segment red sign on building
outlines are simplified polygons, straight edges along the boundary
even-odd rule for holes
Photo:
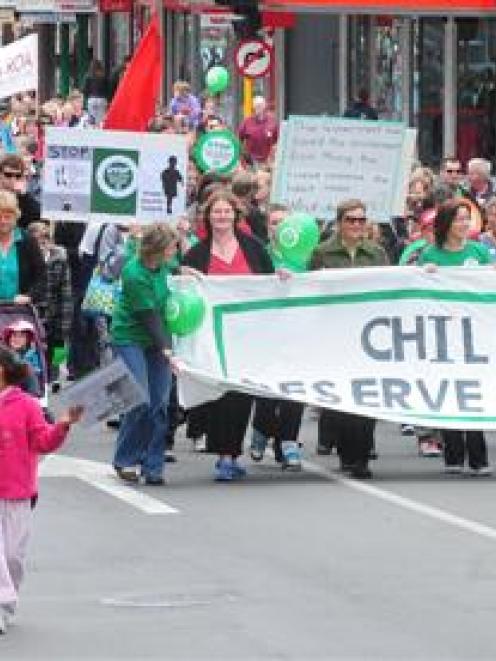
[[[409,14],[468,15],[477,16],[490,13],[496,15],[496,0],[265,0],[264,5],[267,9],[271,8],[288,9],[310,7],[317,7],[329,12],[389,14]]]
[[[99,5],[100,11],[104,13],[119,12],[130,12],[132,8],[132,0],[99,0]]]

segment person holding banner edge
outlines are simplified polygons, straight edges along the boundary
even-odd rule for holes
[[[233,194],[223,189],[214,191],[207,201],[204,211],[204,220],[207,237],[188,251],[183,259],[183,265],[191,267],[205,274],[224,276],[274,273],[274,268],[266,250],[259,241],[239,230],[238,226],[242,218],[239,202]],[[202,406],[203,411],[208,410],[208,414],[203,418],[207,421],[207,451],[218,454],[219,458],[215,466],[215,480],[225,482],[245,476],[246,471],[237,461],[243,450],[243,443],[252,408],[252,397],[243,393],[230,391],[217,400]]]
[[[252,461],[262,462],[269,437],[274,437],[274,454],[276,461],[281,462],[283,468],[297,470],[301,469],[301,453],[297,441],[300,429],[304,409],[304,405],[294,401],[280,399],[257,397],[252,425],[253,429],[250,450]],[[279,204],[273,204],[269,207],[267,219],[267,228],[269,241],[267,249],[276,270],[283,268],[295,272],[303,272],[305,268],[298,265],[289,264],[280,253],[276,245],[276,231],[278,226],[289,214],[289,210],[286,206]]]
[[[333,268],[355,268],[387,265],[388,261],[386,254],[382,247],[365,239],[365,233],[367,220],[365,204],[361,200],[352,199],[340,203],[337,209],[335,234],[316,248],[311,259],[310,270]],[[318,444],[324,446],[329,444],[323,436],[330,436],[336,444],[342,470],[350,473],[352,477],[360,479],[372,478],[372,473],[368,466],[369,456],[373,443],[375,419],[338,411],[324,410],[321,414]]]
[[[492,262],[491,256],[487,247],[481,243],[468,240],[469,233],[471,228],[471,208],[469,203],[461,199],[457,199],[446,203],[439,208],[434,223],[434,233],[435,243],[425,248],[419,258],[419,265],[423,265],[430,271],[436,270],[440,266],[463,266],[486,265]],[[466,431],[462,430],[443,429],[441,433],[443,443],[445,470],[448,474],[461,474],[467,456],[470,471],[473,476],[484,476],[491,475],[492,471],[488,464],[487,447],[483,431],[474,430]]]
[[[163,484],[164,454],[168,427],[167,410],[171,385],[171,338],[165,324],[166,303],[169,293],[167,285],[168,268],[167,263],[177,251],[178,237],[174,229],[165,224],[154,224],[144,229],[137,254],[126,263],[122,271],[122,292],[114,310],[111,332],[113,348],[116,355],[121,357],[147,395],[148,403],[135,408],[124,415],[119,430],[113,462],[117,474],[123,481],[138,482],[139,478],[138,467],[141,466],[141,472],[146,484],[154,486]]]

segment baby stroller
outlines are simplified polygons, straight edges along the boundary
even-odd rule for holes
[[[0,339],[8,345],[10,334],[17,331],[29,333],[33,350],[36,354],[39,367],[33,375],[33,387],[28,390],[37,398],[44,411],[48,411],[48,373],[46,355],[45,332],[35,307],[29,303],[21,305],[10,302],[0,301]]]

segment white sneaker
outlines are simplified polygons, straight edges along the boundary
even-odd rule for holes
[[[483,466],[476,469],[472,469],[470,470],[470,474],[475,477],[481,477],[488,476],[492,475],[492,468],[489,466]]]
[[[7,619],[7,615],[3,610],[1,611],[0,612],[0,635],[6,634],[7,633],[8,623]]]
[[[439,457],[442,453],[440,448],[437,442],[430,440],[426,439],[421,441],[419,445],[419,451],[421,456],[428,457]]]
[[[202,436],[193,440],[193,448],[194,452],[198,453],[202,453],[206,452],[207,446],[206,439],[205,435],[202,435]]]
[[[463,470],[463,466],[457,465],[446,465],[444,468],[444,472],[447,474],[461,474]]]

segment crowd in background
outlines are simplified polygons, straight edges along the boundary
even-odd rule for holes
[[[159,109],[149,123],[149,132],[186,135],[191,154],[187,169],[187,211],[163,233],[159,227],[93,224],[44,221],[40,212],[40,177],[43,164],[43,133],[46,125],[90,129],[101,126],[112,91],[98,62],[93,63],[82,93],[74,89],[65,99],[54,98],[37,109],[34,95],[15,96],[2,110],[2,122],[10,137],[2,138],[4,155],[0,161],[0,245],[6,254],[13,241],[18,246],[19,265],[15,288],[3,288],[1,298],[34,303],[45,327],[50,380],[56,390],[60,382],[53,358],[59,347],[68,347],[67,378],[72,381],[105,364],[116,353],[122,355],[137,378],[151,382],[149,411],[108,422],[119,429],[114,465],[121,479],[139,480],[138,463],[149,483],[161,483],[163,460],[174,460],[172,449],[175,425],[185,419],[177,404],[173,378],[168,367],[161,373],[155,371],[157,360],[150,360],[150,350],[161,352],[168,363],[171,340],[159,313],[168,293],[161,290],[160,299],[149,298],[149,308],[141,309],[135,291],[135,280],[151,285],[155,271],[177,273],[186,268],[205,274],[283,273],[287,271],[397,264],[447,264],[442,251],[456,253],[463,264],[463,251],[470,247],[471,258],[482,264],[496,259],[496,206],[490,162],[476,157],[465,166],[455,156],[442,160],[438,173],[418,163],[411,173],[404,215],[381,225],[369,218],[362,200],[343,200],[336,218],[318,218],[322,242],[306,265],[289,265],[279,258],[274,240],[276,226],[291,212],[283,205],[270,203],[274,154],[278,136],[278,126],[263,97],[254,98],[253,114],[236,129],[243,148],[239,164],[229,176],[200,171],[193,157],[193,146],[201,133],[228,128],[215,95],[195,95],[186,81],[176,81],[170,106]],[[187,433],[197,451],[213,451],[220,457],[215,465],[216,479],[227,481],[244,475],[245,469],[238,461],[253,409],[250,453],[254,461],[262,461],[268,441],[273,438],[275,458],[286,468],[301,468],[301,448],[297,440],[304,408],[298,404],[253,398],[230,392],[218,402],[187,412]],[[337,446],[342,469],[359,478],[370,477],[369,459],[374,457],[374,421],[327,410],[320,414],[317,451],[328,455]],[[462,434],[458,438],[429,429],[412,430],[404,425],[403,433],[417,433],[419,452],[426,456],[444,455],[447,468],[458,471],[467,451],[471,470],[480,475],[489,472],[483,435]],[[81,308],[95,266],[122,284],[122,297],[112,319],[88,317]],[[136,435],[146,421],[151,451],[147,470]],[[450,233],[459,223],[463,226],[456,241]],[[113,89],[125,69],[125,64],[114,82]]]

